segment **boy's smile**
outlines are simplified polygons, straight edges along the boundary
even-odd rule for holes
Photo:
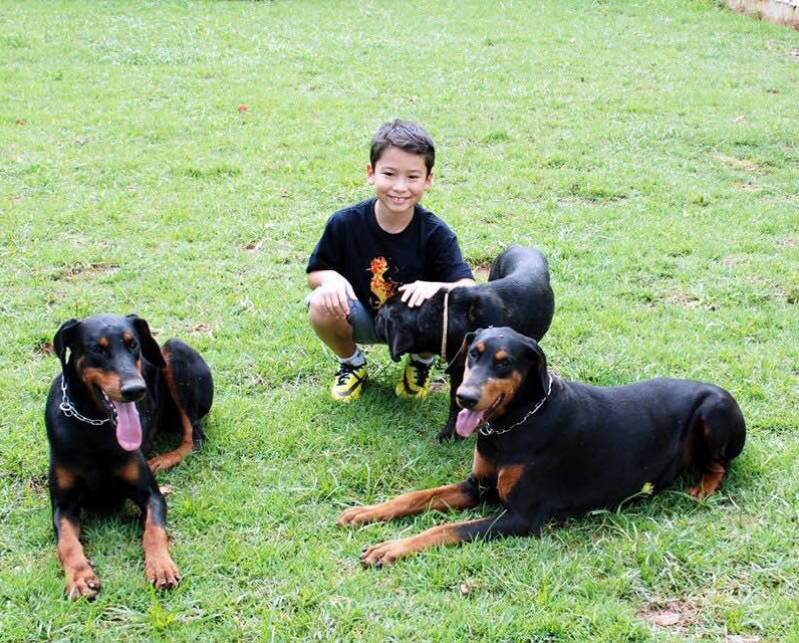
[[[391,145],[381,155],[374,167],[367,165],[368,182],[375,187],[377,202],[375,208],[377,218],[382,227],[389,223],[389,232],[399,232],[406,226],[413,214],[415,206],[432,182],[432,172],[428,173],[424,156],[407,152]],[[394,229],[395,225],[401,227]]]

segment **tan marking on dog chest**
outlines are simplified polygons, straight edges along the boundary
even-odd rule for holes
[[[472,473],[479,481],[488,480],[495,480],[497,476],[497,471],[495,465],[481,455],[475,447],[473,459]]]
[[[502,501],[506,501],[509,495],[516,485],[524,472],[524,466],[519,464],[503,467],[499,470],[497,486],[498,494]]]

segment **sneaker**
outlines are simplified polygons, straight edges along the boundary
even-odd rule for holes
[[[339,370],[336,375],[331,391],[333,399],[343,402],[348,402],[356,400],[361,395],[366,381],[368,377],[367,374],[366,362],[358,366],[354,366],[348,363],[341,363]]]
[[[433,361],[427,364],[409,358],[404,369],[402,380],[398,382],[395,388],[395,393],[399,397],[422,399],[427,397],[432,376],[432,369]]]

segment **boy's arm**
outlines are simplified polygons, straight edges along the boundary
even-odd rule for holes
[[[354,291],[348,280],[335,270],[318,270],[307,273],[307,283],[314,291],[311,297],[311,305],[319,305],[328,313],[340,318],[346,318],[349,313],[349,299],[357,299]]]
[[[400,286],[399,290],[402,294],[401,300],[406,303],[411,308],[421,304],[442,289],[448,291],[461,286],[470,286],[476,283],[472,278],[463,278],[453,282],[417,281]]]

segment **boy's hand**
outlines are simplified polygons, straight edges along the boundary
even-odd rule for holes
[[[411,283],[400,286],[399,290],[402,294],[401,300],[407,303],[408,307],[412,308],[422,303],[431,297],[443,287],[448,285],[442,282],[416,281]]]
[[[314,290],[312,299],[312,303],[316,305],[321,306],[324,311],[333,316],[340,319],[345,319],[349,313],[349,299],[357,299],[351,284],[343,277],[339,276],[336,278],[327,278],[324,283]]]

